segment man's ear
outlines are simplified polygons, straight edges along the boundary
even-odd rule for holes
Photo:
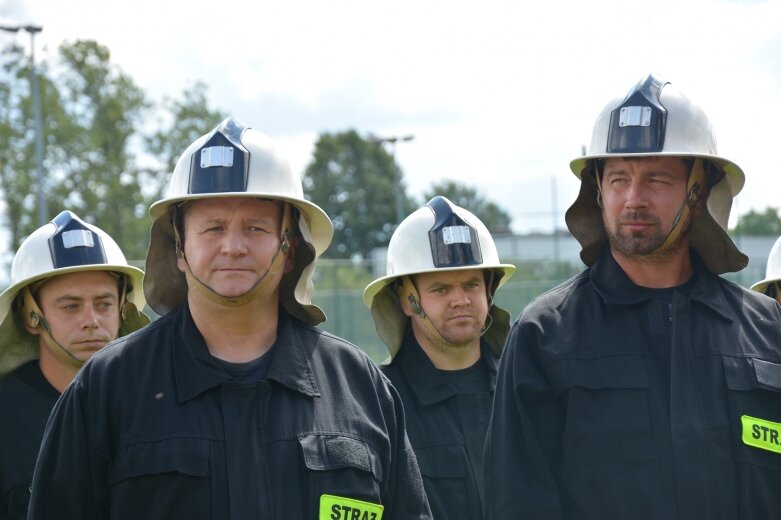
[[[409,302],[406,297],[403,297],[402,294],[399,294],[399,303],[402,310],[405,315],[409,317],[412,317],[413,313],[411,308]]]
[[[184,258],[181,256],[177,256],[176,261],[177,267],[180,271],[184,273],[186,270],[185,265],[186,267],[186,262]]]
[[[16,311],[26,331],[32,335],[40,335],[40,331],[43,327],[41,321],[43,318],[43,312],[34,298],[31,293],[29,287],[25,287],[19,295],[18,307]]]
[[[695,216],[699,216],[706,210],[708,197],[710,192],[708,186],[703,186],[699,192],[697,201],[692,208],[692,212]]]
[[[40,321],[44,318],[39,314],[37,308],[35,310],[28,305],[23,305],[18,309],[19,316],[26,331],[32,335],[39,336],[43,327]]]
[[[36,316],[26,318],[22,317],[22,321],[25,329],[28,333],[35,336],[40,335],[41,331],[41,328],[39,324],[39,318]]]
[[[393,282],[395,286],[394,290],[398,298],[400,307],[402,311],[406,316],[411,317],[414,313],[409,300],[410,293],[406,291],[402,282],[402,278],[398,278],[397,280]]]

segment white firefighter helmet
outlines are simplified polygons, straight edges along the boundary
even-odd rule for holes
[[[430,272],[480,269],[489,270],[493,276],[487,278],[490,305],[488,322],[489,326],[484,335],[485,341],[497,357],[501,351],[510,326],[510,317],[508,312],[493,303],[494,292],[509,279],[516,269],[513,265],[500,263],[496,247],[488,229],[474,214],[454,204],[444,197],[437,196],[404,219],[393,233],[388,246],[386,266],[386,275],[368,284],[363,293],[364,302],[371,312],[378,334],[389,350],[392,359],[399,351],[408,319],[401,308],[396,287],[406,276]]]
[[[280,250],[287,247],[288,234],[296,231],[287,227],[291,219],[297,221],[300,238],[295,254],[294,268],[283,276],[280,288],[280,301],[290,314],[310,324],[318,324],[325,320],[324,312],[311,303],[313,288],[312,278],[316,260],[330,243],[333,232],[331,221],[322,209],[304,198],[301,179],[277,154],[270,139],[258,131],[243,125],[233,118],[227,118],[211,132],[199,138],[186,149],[177,162],[163,199],[156,202],[150,207],[150,214],[153,221],[149,249],[147,256],[144,289],[150,307],[160,314],[167,314],[186,300],[187,286],[185,275],[177,268],[177,232],[174,221],[178,207],[191,200],[233,197],[246,197],[281,201],[285,208]]]
[[[767,262],[765,278],[751,286],[751,290],[768,295],[772,297],[776,297],[775,291],[769,290],[781,280],[781,236],[775,242],[770,251]]]
[[[681,207],[679,226],[684,227],[689,216],[689,210],[696,198],[696,191],[702,188],[694,179],[702,179],[709,191],[706,210],[697,216],[691,215],[690,244],[700,255],[710,270],[717,274],[738,271],[747,266],[748,258],[739,251],[726,232],[733,197],[739,193],[744,183],[744,173],[738,165],[718,155],[714,130],[705,112],[686,97],[673,85],[648,74],[624,97],[614,99],[604,107],[596,121],[588,154],[571,161],[570,168],[581,181],[581,188],[577,199],[567,211],[566,220],[569,230],[582,245],[581,258],[587,266],[594,263],[606,238],[599,202],[597,171],[601,160],[618,157],[676,156],[692,160],[693,168],[690,177],[690,195],[695,194]]]
[[[63,211],[50,222],[36,230],[25,239],[14,256],[11,268],[11,285],[0,294],[0,374],[7,372],[27,361],[38,357],[38,338],[28,333],[22,321],[27,319],[42,326],[47,344],[57,358],[75,365],[81,364],[49,337],[45,319],[37,308],[30,287],[56,276],[85,271],[106,271],[125,276],[120,295],[121,315],[120,336],[132,332],[149,322],[149,318],[142,313],[145,303],[142,287],[143,271],[128,264],[124,255],[115,241],[101,229],[83,221],[71,211]],[[29,312],[36,312],[38,316],[20,316]]]

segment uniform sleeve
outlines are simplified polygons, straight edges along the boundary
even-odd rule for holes
[[[489,520],[533,518],[538,519],[565,519],[562,495],[556,474],[560,461],[560,450],[562,426],[562,414],[536,357],[536,327],[518,322],[511,330],[501,359],[491,418],[486,439],[484,457],[484,519]]]
[[[97,461],[106,459],[99,455],[101,449],[94,441],[85,420],[83,395],[86,391],[77,380],[65,391],[54,407],[46,428],[33,477],[30,508],[28,518],[32,520],[83,519],[96,519],[107,518],[107,495],[108,479],[105,469],[108,465]]]
[[[392,443],[391,470],[388,481],[388,499],[383,501],[386,507],[383,516],[383,520],[410,520],[414,519],[431,520],[432,516],[426,495],[417,461],[406,432],[405,419],[400,397],[394,387],[384,376],[380,375],[382,383],[392,398],[392,409],[388,411],[392,416],[392,420],[388,421],[390,441]]]

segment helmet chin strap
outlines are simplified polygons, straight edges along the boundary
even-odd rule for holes
[[[700,195],[706,180],[706,176],[701,158],[696,158],[689,176],[686,199],[682,204],[673,222],[672,228],[662,245],[657,249],[655,253],[659,253],[667,251],[676,245],[682,233],[685,231],[694,215],[693,211],[700,199]]]
[[[687,228],[694,215],[693,210],[699,201],[705,184],[706,176],[702,158],[696,158],[691,169],[687,185],[687,195],[678,212],[675,218],[671,229],[664,241],[651,255],[662,253],[668,251],[676,245],[682,234]],[[598,171],[595,177],[598,191],[597,196],[597,202],[600,208],[602,208],[602,199],[601,178]]]
[[[41,328],[40,336],[48,349],[55,357],[59,361],[64,364],[71,366],[77,369],[82,367],[84,362],[76,357],[52,337],[50,327],[28,287],[24,287],[22,291],[22,304],[19,310],[21,317],[25,324],[32,328]]]
[[[419,294],[414,284],[411,280],[410,276],[404,276],[400,278],[400,284],[395,288],[400,299],[407,302],[412,312],[420,317],[420,322],[430,335],[435,338],[442,344],[446,345],[449,343],[426,315],[420,304]],[[492,298],[488,297],[488,304],[489,312],[480,332],[481,338],[490,327],[493,321],[493,318],[490,313],[490,309],[493,305]],[[487,284],[487,291],[489,291],[490,284]],[[493,271],[490,276],[493,277]]]
[[[284,268],[284,262],[290,249],[292,234],[292,213],[290,204],[284,201],[280,237],[280,244],[272,259],[270,266],[249,291],[234,297],[221,295],[202,281],[192,272],[185,256],[181,239],[177,225],[173,225],[175,237],[177,255],[184,260],[184,266],[185,274],[195,288],[210,301],[221,306],[232,307],[240,307],[246,305],[255,299],[256,295],[262,291],[271,277]]]
[[[50,327],[31,292],[29,286],[25,286],[21,291],[22,301],[19,312],[24,323],[32,328],[41,328],[40,336],[51,353],[61,362],[79,369],[86,362],[77,358],[69,351],[53,338]],[[127,297],[128,282],[126,276],[110,272],[108,273],[121,277],[120,286],[119,305],[121,322],[120,327],[129,319],[128,312],[128,305],[135,309],[134,305],[128,302]]]

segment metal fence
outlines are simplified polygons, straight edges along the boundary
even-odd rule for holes
[[[367,284],[384,273],[384,250],[378,250],[372,260],[355,261],[319,259],[315,272],[315,286],[313,302],[324,310],[328,319],[320,328],[350,341],[365,351],[376,363],[387,359],[388,351],[378,337],[369,311],[362,301],[363,290]],[[522,240],[540,241],[540,237],[514,237],[512,243],[503,244],[501,239],[496,243],[525,252],[526,257],[514,259],[501,254],[502,262],[516,265],[518,271],[496,294],[496,303],[508,311],[513,321],[528,303],[537,296],[561,283],[582,270],[585,266],[577,259],[578,247],[569,252],[566,242],[561,248],[563,260],[544,258],[530,260],[530,253],[546,249],[536,243],[527,243]],[[775,237],[737,237],[736,243],[749,257],[749,266],[738,273],[728,273],[724,277],[747,288],[764,277],[767,258]],[[129,262],[143,269],[143,259]],[[146,312],[154,318],[158,317],[147,307]]]
[[[313,302],[325,311],[328,320],[319,327],[356,344],[378,363],[387,358],[388,353],[384,345],[378,338],[371,315],[362,298],[363,288],[374,279],[372,262],[341,261],[320,259],[317,264]],[[508,311],[514,320],[532,299],[566,280],[584,268],[580,262],[520,261],[503,258],[503,262],[514,263],[518,269],[515,276],[497,292],[496,303]],[[749,267],[738,273],[726,274],[726,278],[747,287],[764,277],[765,264],[762,259],[752,260]]]

